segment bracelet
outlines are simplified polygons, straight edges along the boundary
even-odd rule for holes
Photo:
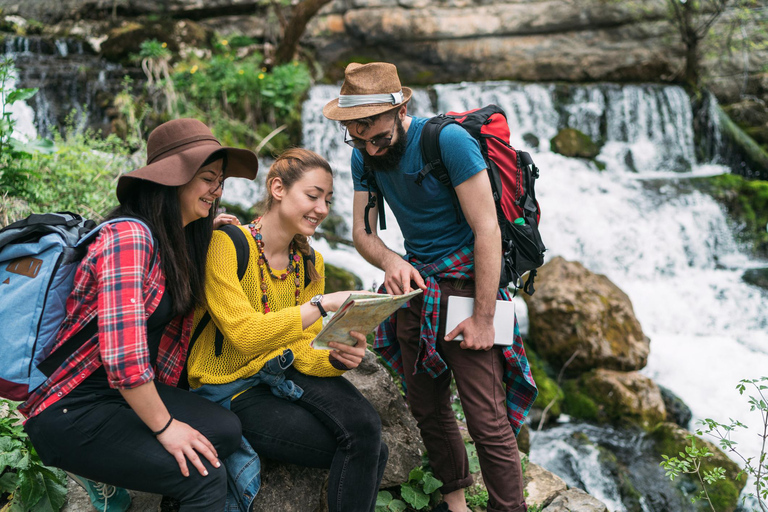
[[[169,421],[167,423],[161,430],[152,432],[155,437],[159,436],[160,435],[166,431],[169,427],[174,419],[174,418],[171,413]]]

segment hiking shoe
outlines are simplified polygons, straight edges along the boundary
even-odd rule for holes
[[[131,504],[131,497],[126,489],[95,481],[67,472],[70,478],[86,490],[90,499],[92,506],[100,512],[126,512]]]

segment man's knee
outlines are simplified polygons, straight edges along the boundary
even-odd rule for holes
[[[216,448],[220,459],[223,459],[237,450],[240,445],[242,436],[242,426],[239,417],[235,414],[227,410],[221,411],[227,414],[221,414],[215,423],[216,435],[216,439],[211,441]]]

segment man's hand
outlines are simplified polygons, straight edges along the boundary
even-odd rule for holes
[[[204,456],[215,468],[220,466],[216,451],[211,442],[201,433],[184,422],[174,419],[165,432],[156,437],[163,446],[176,460],[184,477],[190,476],[187,464],[187,458],[202,476],[207,476],[208,472],[200,459],[200,455]]]
[[[463,340],[460,344],[460,348],[474,350],[489,350],[494,346],[495,330],[493,323],[493,317],[485,318],[479,318],[473,315],[458,324],[454,330],[446,334],[445,341],[452,341],[458,334],[463,333]]]
[[[387,263],[385,269],[385,285],[387,293],[395,295],[402,295],[411,291],[411,280],[418,287],[425,291],[426,287],[423,279],[417,270],[410,264],[399,256],[395,255]]]

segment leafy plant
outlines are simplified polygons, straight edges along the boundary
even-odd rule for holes
[[[35,153],[41,152],[50,153],[57,149],[51,140],[41,139],[24,142],[14,137],[15,121],[11,115],[10,106],[17,102],[26,100],[32,97],[37,93],[37,89],[17,88],[10,86],[14,65],[13,59],[7,58],[0,58],[0,194],[12,196],[22,196],[27,190],[30,179],[40,177],[28,163]]]
[[[380,491],[377,496],[376,512],[402,512],[406,510],[419,511],[427,509],[432,501],[437,501],[437,490],[444,484],[435,477],[425,458],[422,465],[411,470],[408,481],[400,485],[399,498],[389,491]]]
[[[43,465],[15,413],[17,404],[0,398],[0,407],[8,412],[0,418],[0,492],[9,494],[9,502],[3,510],[11,512],[26,512],[58,511],[65,502],[67,490],[65,473],[61,470]]]
[[[760,441],[760,449],[758,457],[746,457],[737,450],[737,442],[732,439],[732,433],[739,429],[747,429],[746,425],[737,420],[730,419],[730,423],[724,424],[708,418],[698,422],[704,427],[696,430],[696,435],[713,437],[717,440],[723,451],[731,453],[742,460],[744,467],[736,476],[737,480],[746,475],[754,478],[755,492],[746,494],[743,499],[751,498],[755,500],[763,512],[768,511],[768,467],[766,443],[768,439],[768,401],[764,393],[768,388],[768,376],[757,379],[742,379],[736,388],[741,396],[750,388],[755,394],[749,396],[750,412],[759,412],[762,420],[762,432],[757,434]],[[707,471],[702,469],[703,462],[714,455],[705,447],[697,448],[695,435],[685,436],[691,444],[685,447],[685,452],[680,452],[677,457],[662,456],[663,460],[660,464],[665,470],[668,477],[673,480],[681,474],[692,474],[697,475],[703,490],[691,498],[692,503],[704,499],[709,503],[711,510],[716,511],[708,492],[707,486],[712,486],[717,482],[726,478],[723,467],[715,467]]]

